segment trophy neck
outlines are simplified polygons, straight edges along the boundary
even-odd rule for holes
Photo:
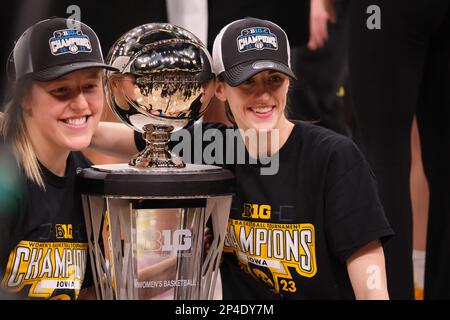
[[[143,127],[144,130],[143,137],[146,142],[146,148],[134,157],[129,164],[132,166],[143,168],[184,168],[186,165],[180,158],[169,151],[169,143],[172,130],[173,131],[174,127],[170,125],[162,125],[148,124]]]

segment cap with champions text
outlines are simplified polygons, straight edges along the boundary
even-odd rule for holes
[[[213,46],[213,62],[214,72],[217,76],[221,75],[228,84],[232,86],[236,86],[258,73],[265,70],[273,70],[281,72],[295,79],[297,79],[291,69],[290,60],[290,48],[288,38],[284,30],[274,23],[269,21],[255,18],[247,18],[235,21],[223,28],[216,37]]]
[[[9,77],[13,80],[18,80],[27,77],[40,81],[50,81],[60,77],[68,73],[82,69],[98,67],[113,70],[118,70],[104,63],[103,57],[99,40],[96,34],[90,27],[83,23],[77,21],[74,28],[69,27],[69,20],[64,18],[53,18],[41,21],[28,28],[21,36],[15,45],[9,63],[13,65],[9,67]]]

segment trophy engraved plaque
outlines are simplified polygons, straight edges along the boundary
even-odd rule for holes
[[[121,121],[142,134],[147,146],[126,164],[100,165],[80,171],[79,178],[88,236],[89,250],[97,297],[101,299],[209,299],[213,298],[232,197],[235,185],[234,175],[229,171],[217,166],[187,164],[169,150],[170,133],[184,128],[202,116],[214,95],[214,80],[209,53],[199,39],[185,29],[166,23],[151,23],[134,28],[119,38],[110,51],[106,61],[120,71],[106,72],[105,89],[110,107]],[[207,246],[204,241],[210,239]]]

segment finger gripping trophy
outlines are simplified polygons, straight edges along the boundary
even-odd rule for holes
[[[120,120],[143,135],[146,145],[145,149],[132,158],[128,164],[96,165],[81,171],[79,177],[88,237],[89,250],[97,297],[101,299],[213,299],[231,201],[235,186],[234,174],[217,166],[186,164],[169,150],[170,132],[182,129],[201,117],[209,105],[214,93],[214,81],[209,54],[199,39],[185,29],[167,23],[150,23],[134,28],[119,38],[110,51],[106,62],[119,71],[106,72],[105,89],[110,107]],[[212,239],[205,245],[205,238]]]

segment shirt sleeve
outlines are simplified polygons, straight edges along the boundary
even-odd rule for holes
[[[386,217],[378,195],[376,180],[367,162],[351,140],[343,140],[337,143],[331,155],[328,168],[326,187],[325,214],[325,224],[327,240],[334,255],[338,257],[340,261],[344,262],[355,252],[370,242],[378,239],[384,242],[394,234]]]

